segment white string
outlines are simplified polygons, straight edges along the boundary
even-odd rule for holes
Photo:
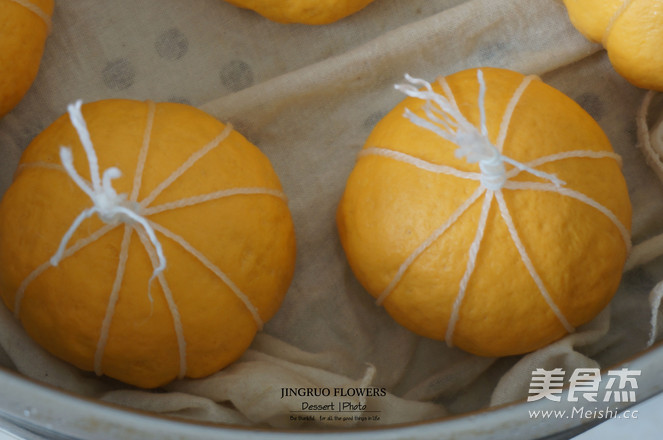
[[[99,337],[95,354],[94,365],[94,370],[97,375],[103,374],[103,357],[108,339],[111,325],[119,295],[128,257],[129,247],[132,229],[128,224],[125,224],[124,233],[116,271],[116,275],[107,306]],[[130,201],[135,203],[141,186],[142,176],[149,146],[156,107],[153,101],[148,101],[148,109],[146,126],[135,172]],[[153,305],[153,299],[151,293],[152,278],[148,283],[148,295],[151,305]]]
[[[93,188],[87,193],[92,198],[96,192],[101,192],[102,188],[101,179],[99,172],[98,160],[96,154],[87,126],[86,122],[81,112],[82,100],[78,100],[73,104],[68,105],[68,111],[71,122],[73,126],[76,130],[81,143],[87,156]],[[63,154],[68,150],[69,163],[70,167],[73,171],[72,177],[76,176],[80,177],[73,167],[72,155],[70,148],[61,148],[60,155],[62,160]],[[112,168],[106,171],[108,172],[112,169],[117,170],[112,173],[116,174],[120,171],[116,168]],[[85,186],[77,182],[85,192]],[[67,163],[63,160],[63,164],[67,169]],[[72,174],[69,169],[68,170],[69,174]]]
[[[540,157],[531,161],[526,163],[527,167],[534,168],[549,163],[574,158],[584,158],[599,159],[606,158],[615,160],[621,168],[622,161],[621,156],[615,153],[606,151],[578,150],[573,150]],[[507,172],[507,177],[510,178],[514,177],[519,174],[522,170],[515,168]]]
[[[523,80],[515,91],[506,108],[500,125],[500,129],[496,143],[496,147],[498,151],[502,152],[512,117],[516,107],[525,91],[532,81],[538,77],[531,75],[527,75]]]
[[[575,331],[574,327],[570,324],[562,312],[553,300],[535,268],[520,238],[505,200],[502,193],[498,192],[496,196],[501,215],[507,226],[507,228],[518,252],[529,273],[547,304],[565,328],[567,332],[571,333]]]
[[[152,221],[151,223],[153,227],[165,236],[176,242],[185,250],[193,256],[202,264],[211,271],[228,286],[238,299],[243,302],[246,307],[251,314],[259,330],[263,328],[264,323],[261,318],[258,311],[250,300],[228,276],[209,260],[199,251],[185,240],[168,229]]]
[[[486,86],[483,74],[483,71],[479,69],[477,72],[477,78],[479,85],[479,89],[478,106],[480,114],[480,121],[481,133],[484,138],[488,139],[488,132],[486,122],[485,99],[486,90]]]
[[[48,14],[34,4],[26,0],[9,0],[27,9],[37,15],[45,24],[47,28],[47,33],[50,34],[52,27],[52,20],[49,14]]]
[[[485,224],[493,196],[497,199],[501,215],[522,260],[545,301],[568,332],[573,332],[574,328],[554,302],[537,272],[519,236],[501,189],[547,191],[573,198],[594,208],[610,219],[620,232],[628,253],[631,248],[630,234],[626,228],[610,210],[582,193],[563,187],[565,183],[554,175],[535,169],[542,165],[570,158],[613,159],[621,163],[620,157],[612,152],[599,152],[588,150],[574,150],[541,157],[524,164],[501,154],[515,108],[534,76],[526,76],[517,89],[507,105],[502,119],[496,147],[489,142],[484,106],[486,89],[483,73],[479,68],[477,75],[479,87],[480,132],[467,121],[458,108],[450,88],[443,78],[438,81],[444,92],[444,96],[434,92],[428,82],[405,75],[410,84],[395,86],[401,91],[412,97],[426,101],[423,108],[428,119],[423,118],[406,109],[404,116],[416,125],[431,131],[443,138],[458,145],[457,156],[465,157],[468,162],[478,162],[481,172],[479,188],[454,212],[450,218],[413,251],[401,265],[389,284],[378,297],[377,303],[381,305],[400,281],[406,271],[421,254],[450,227],[454,224],[465,211],[482,195],[486,193],[475,238],[470,247],[467,266],[459,287],[450,316],[445,338],[447,344],[452,345],[454,331],[469,280],[474,270],[477,257],[485,230]],[[392,158],[418,167],[425,170],[475,180],[475,175],[457,175],[460,171],[450,167],[446,168],[403,153],[381,148],[372,147],[364,150],[359,156],[378,155]],[[552,183],[508,181],[523,171],[546,180]],[[511,164],[514,168],[506,172],[503,162]]]
[[[69,105],[68,110],[72,124],[75,128],[87,156],[89,165],[92,185],[91,186],[79,175],[74,166],[71,149],[67,147],[60,147],[60,155],[63,166],[76,185],[89,196],[93,203],[92,207],[84,210],[79,214],[64,235],[56,252],[51,259],[51,264],[56,267],[61,260],[67,244],[83,221],[96,213],[104,223],[113,224],[120,221],[127,223],[139,223],[144,229],[155,248],[159,261],[150,279],[150,284],[157,275],[165,270],[166,260],[162,247],[147,220],[138,211],[138,204],[126,202],[126,194],[118,195],[112,186],[112,180],[121,176],[121,171],[115,167],[107,168],[100,177],[97,156],[85,121],[81,111],[82,100],[78,100],[75,104]]]
[[[458,123],[463,123],[464,118],[453,104],[446,98],[434,92],[431,85],[427,82],[421,79],[414,78],[407,74],[404,76],[411,84],[403,84],[395,85],[396,89],[403,92],[409,96],[419,98],[425,101],[424,110],[429,120],[443,126],[444,130],[437,131],[439,127],[420,117],[422,123],[426,124],[430,130],[447,139],[448,135],[445,130],[451,132],[458,127]],[[460,113],[462,120],[454,120]],[[425,88],[425,91],[420,90],[416,86]],[[406,109],[406,112],[412,113]],[[436,104],[437,108],[433,105]]]
[[[214,148],[230,134],[232,127],[228,124],[216,138],[195,153],[139,204],[137,200],[142,182],[142,177],[147,158],[156,109],[154,102],[148,102],[147,122],[135,172],[130,199],[126,200],[126,194],[118,195],[112,186],[112,180],[122,175],[120,170],[114,167],[107,169],[100,177],[98,161],[85,121],[80,110],[82,102],[78,101],[68,107],[71,121],[78,134],[87,156],[90,169],[91,182],[86,181],[75,169],[71,149],[61,146],[60,153],[62,165],[39,162],[24,164],[19,168],[38,167],[64,171],[93,202],[93,206],[81,211],[63,237],[54,256],[48,261],[39,266],[25,278],[17,290],[14,303],[14,314],[19,319],[22,300],[29,285],[45,271],[84,247],[94,242],[123,222],[125,227],[114,283],[110,294],[95,353],[94,369],[97,374],[102,374],[103,357],[127,262],[131,230],[136,231],[150,258],[154,270],[148,285],[148,294],[152,303],[150,288],[153,279],[158,279],[172,317],[179,351],[179,378],[184,377],[187,369],[186,346],[181,318],[170,289],[164,276],[165,260],[162,247],[155,234],[155,229],[145,216],[235,195],[266,195],[276,197],[287,203],[287,198],[281,190],[253,187],[228,189],[182,199],[149,208],[149,203],[201,158]],[[154,223],[161,233],[174,240],[220,278],[245,305],[250,312],[258,328],[262,329],[263,323],[256,308],[231,280],[202,254],[181,237]],[[72,246],[67,246],[73,235],[83,221],[96,213],[107,224],[86,238],[80,239]]]
[[[49,260],[39,266],[24,279],[17,290],[14,302],[14,314],[17,319],[20,317],[20,313],[22,301],[28,286],[39,276],[45,271],[52,266],[50,260]],[[81,249],[99,239],[107,233],[119,226],[107,224],[102,227],[87,237],[80,239],[73,245],[65,250],[62,254],[62,259],[69,257]]]
[[[540,171],[535,169],[539,164],[535,166],[528,164],[523,164],[508,157],[502,154],[504,145],[515,109],[525,91],[532,81],[538,77],[533,75],[529,75],[524,77],[512,96],[508,103],[502,118],[496,145],[495,147],[500,154],[500,159],[514,166],[517,170],[514,175],[518,174],[519,172],[524,171],[541,178],[550,181],[559,187],[566,183],[554,175]],[[510,178],[510,174],[514,172],[513,170],[507,172],[502,183]],[[479,105],[483,107],[483,100],[480,100]],[[481,73],[481,82],[483,82],[483,76]]]
[[[567,183],[565,182],[554,175],[544,172],[537,170],[519,162],[512,159],[506,156],[501,156],[501,160],[515,166],[514,167],[520,171],[518,172],[524,171],[529,173],[533,175],[550,181],[558,188],[559,188]],[[504,182],[509,179],[505,178]]]
[[[28,162],[19,164],[16,169],[13,176],[14,181],[22,172],[31,169],[46,169],[65,172],[66,174],[66,171],[62,165],[62,164],[53,163],[42,161],[37,161],[33,162]]]
[[[502,154],[489,140],[487,130],[485,118],[485,98],[486,88],[482,70],[477,69],[477,79],[480,86],[478,100],[478,106],[480,110],[481,124],[480,131],[470,123],[458,109],[455,101],[451,101],[450,89],[447,96],[436,93],[428,82],[405,75],[406,80],[411,83],[396,85],[396,89],[411,97],[425,100],[424,110],[428,119],[423,118],[415,114],[409,109],[405,110],[404,116],[416,125],[433,132],[444,139],[456,145],[455,156],[465,158],[468,163],[478,163],[481,171],[481,181],[486,188],[494,191],[499,190],[507,179],[504,162],[561,186],[565,183],[553,175],[532,168]],[[513,106],[509,106],[501,127],[508,127],[515,102]],[[527,85],[516,90],[520,95]],[[500,131],[506,136],[506,128]],[[526,77],[527,82],[532,81]],[[421,90],[415,86],[423,87]],[[437,106],[436,112],[432,111]]]
[[[453,347],[453,336],[457,322],[459,318],[460,310],[471,276],[474,272],[476,264],[476,260],[479,252],[480,246],[484,236],[487,219],[495,192],[488,189],[485,195],[474,240],[471,244],[468,253],[468,259],[466,269],[460,282],[458,292],[454,301],[445,336],[445,340],[448,346]]]
[[[412,165],[423,170],[439,174],[444,174],[460,178],[471,180],[481,180],[481,174],[479,173],[462,171],[446,165],[436,164],[398,151],[385,148],[373,147],[369,147],[364,149],[358,154],[358,158],[371,155],[386,157]],[[593,159],[606,158],[616,160],[621,167],[621,157],[616,153],[605,151],[579,150],[575,150],[543,156],[526,163],[527,169],[534,169],[539,166],[549,163],[572,158],[591,158]],[[519,174],[525,170],[516,167],[506,172],[507,180]]]
[[[124,231],[116,274],[107,305],[105,315],[103,319],[94,359],[94,370],[97,375],[102,375],[103,371],[102,366],[105,349],[109,336],[110,328],[116,305],[119,298],[119,294],[124,276],[129,251],[129,247],[132,230],[130,226],[125,224]]]
[[[456,101],[453,93],[445,77],[438,77],[437,83],[443,88],[444,95],[453,109],[457,113],[461,113]]]
[[[606,28],[602,36],[602,44],[605,48],[608,39],[613,29],[616,22],[626,11],[628,7],[629,7],[633,0],[623,0],[623,2],[610,19]]]
[[[163,294],[168,306],[172,319],[178,347],[179,363],[178,379],[183,378],[186,374],[187,369],[186,342],[184,335],[183,327],[179,310],[175,302],[170,288],[162,272],[158,272],[157,278],[162,288]],[[159,264],[157,255],[151,241],[145,235],[145,230],[134,227],[152,263],[154,268]]]
[[[209,143],[199,150],[191,155],[185,162],[162,182],[144,199],[140,203],[142,208],[149,206],[160,194],[199,160],[212,150],[220,145],[220,143],[228,137],[232,131],[232,125],[227,123],[223,131]]]
[[[546,183],[536,182],[526,182],[510,181],[505,184],[505,189],[516,190],[532,190],[556,193],[579,201],[596,209],[609,219],[617,227],[627,249],[627,254],[631,252],[632,245],[629,232],[622,222],[616,216],[612,211],[584,194],[569,188],[558,188]]]
[[[144,132],[143,140],[140,151],[134,175],[134,179],[132,187],[132,191],[130,197],[130,201],[136,202],[142,185],[142,179],[150,145],[156,110],[156,104],[152,101],[147,101],[148,109],[146,125]]]
[[[481,160],[490,159],[495,156],[494,149],[490,143],[455,107],[445,96],[439,94],[432,90],[432,86],[426,81],[406,75],[405,79],[412,84],[405,84],[395,85],[396,89],[411,97],[417,98],[425,101],[424,109],[428,120],[415,114],[409,109],[405,109],[405,117],[417,125],[428,130],[457,145],[455,153],[457,157],[465,157],[468,162],[475,163]],[[423,86],[425,90],[420,90],[414,86]],[[432,109],[436,109],[437,113],[433,114]]]
[[[486,192],[486,188],[480,187],[462,204],[454,212],[443,225],[438,228],[423,242],[415,249],[401,265],[387,287],[380,294],[376,302],[380,306],[384,301],[392,292],[400,281],[406,271],[416,259],[420,255],[453,225],[468,208],[482,195]]]
[[[237,195],[266,195],[275,197],[287,202],[286,196],[282,191],[269,188],[257,187],[242,187],[216,191],[208,194],[185,198],[155,206],[145,208],[143,211],[145,215],[151,215],[174,209],[186,207],[206,202]]]
[[[364,148],[358,155],[358,159],[366,156],[373,155],[385,157],[409,164],[429,172],[448,175],[464,179],[480,181],[482,174],[474,172],[467,172],[445,165],[434,164],[399,151],[376,147]]]

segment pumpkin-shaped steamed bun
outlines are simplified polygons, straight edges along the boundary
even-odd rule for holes
[[[252,10],[265,17],[273,21],[283,23],[298,23],[312,25],[319,25],[332,23],[355,13],[362,9],[374,0],[225,0],[236,6]]]
[[[663,91],[663,21],[663,1],[659,0],[564,0],[570,20],[577,29],[591,41],[602,43],[615,70],[633,84],[642,88]]]
[[[0,0],[0,67],[0,117],[5,115],[18,104],[32,84],[38,72],[46,40],[51,28],[51,17],[54,7],[53,0]]]
[[[545,346],[592,319],[609,303],[618,286],[630,243],[630,202],[619,159],[599,125],[575,102],[537,78],[502,69],[470,69],[439,79],[433,84],[407,77],[411,84],[399,86],[408,96],[381,120],[370,135],[350,176],[336,216],[343,248],[356,277],[398,323],[423,336],[443,341],[478,355],[503,356],[528,352]]]
[[[141,387],[157,387],[176,378],[208,376],[237,359],[251,343],[257,331],[278,310],[294,273],[295,241],[292,220],[279,180],[268,159],[239,133],[198,109],[183,104],[142,102],[127,100],[105,100],[80,106],[80,102],[37,136],[23,154],[15,179],[0,203],[0,294],[30,336],[50,352],[76,366]]]

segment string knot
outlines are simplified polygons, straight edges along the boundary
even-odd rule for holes
[[[108,224],[114,224],[121,223],[132,224],[136,223],[135,217],[143,217],[142,213],[143,209],[138,202],[128,200],[126,193],[118,194],[113,187],[111,181],[122,176],[122,172],[116,167],[111,167],[106,170],[102,177],[102,184],[101,191],[95,191],[91,198],[97,210],[97,214],[101,220]],[[127,210],[136,215],[128,214]]]
[[[128,222],[130,220],[123,211],[119,209],[126,200],[126,194],[119,195],[117,194],[110,194],[106,192],[98,194],[92,199],[97,210],[99,218],[106,223],[111,224],[115,224],[121,222]]]
[[[499,191],[507,180],[507,177],[504,162],[501,154],[498,153],[491,158],[479,161],[479,165],[481,172],[481,182],[488,190]]]
[[[112,181],[122,176],[121,170],[116,167],[110,167],[100,174],[98,160],[87,126],[81,111],[82,100],[75,103],[68,106],[68,111],[72,124],[76,130],[87,156],[90,170],[91,183],[82,178],[74,167],[72,150],[68,147],[60,146],[60,159],[67,173],[80,189],[91,199],[93,206],[81,212],[64,235],[56,252],[50,261],[53,266],[57,266],[62,258],[66,249],[67,244],[77,229],[84,220],[95,214],[104,222],[108,224],[124,223],[133,225],[137,224],[143,227],[155,249],[160,263],[154,269],[150,282],[166,268],[166,260],[160,243],[150,223],[142,214],[142,209],[137,202],[129,200],[126,194],[118,194],[112,185]]]
[[[416,125],[431,131],[446,140],[455,144],[457,148],[454,153],[457,158],[463,158],[469,163],[478,163],[481,172],[480,181],[485,188],[495,191],[500,190],[508,179],[505,167],[506,162],[521,170],[545,179],[559,187],[565,183],[554,175],[537,170],[510,158],[501,153],[488,137],[485,108],[485,95],[486,87],[482,71],[477,69],[477,78],[479,85],[478,107],[480,114],[480,123],[478,128],[468,121],[461,112],[453,98],[445,96],[434,91],[430,83],[424,80],[414,78],[406,74],[405,78],[411,84],[399,84],[394,87],[411,97],[424,100],[423,110],[425,117],[414,114],[411,110],[406,109],[404,116]]]
[[[491,144],[489,140],[475,129],[457,133],[456,138],[459,146],[454,153],[457,158],[463,158],[469,163],[478,163],[481,173],[480,181],[488,189],[496,191],[502,188],[507,179],[506,170],[504,164],[503,157],[499,152],[496,147]]]

